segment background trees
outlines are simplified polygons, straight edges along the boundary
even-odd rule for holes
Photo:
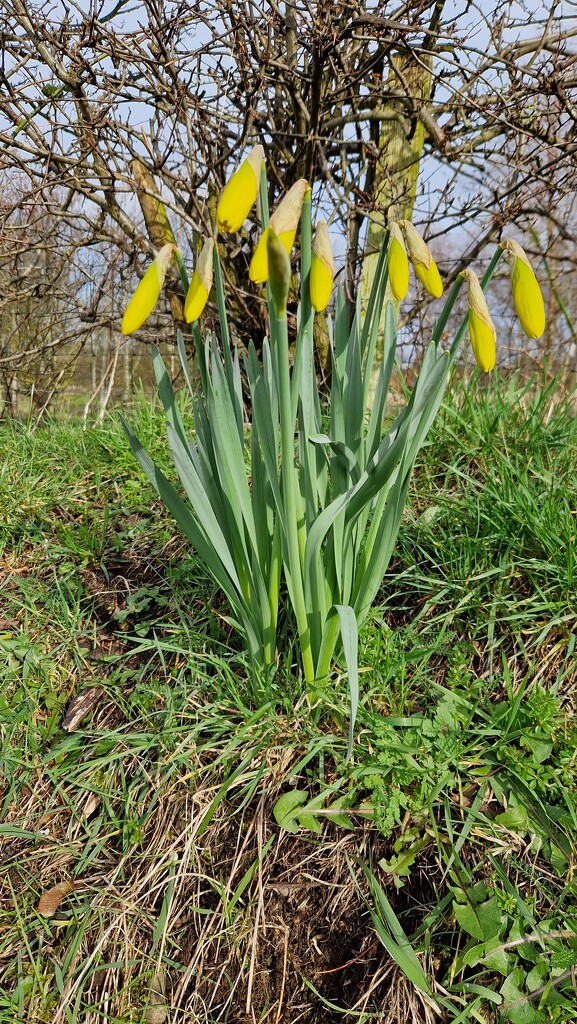
[[[0,31],[4,56],[0,73],[0,171],[5,191],[0,215],[1,271],[4,283],[2,314],[23,321],[17,306],[38,271],[39,252],[52,276],[48,296],[60,281],[64,306],[51,320],[61,333],[59,345],[46,335],[46,349],[78,353],[83,339],[119,346],[117,310],[157,245],[152,206],[161,198],[177,242],[187,253],[209,232],[217,194],[243,150],[258,140],[266,147],[271,203],[301,175],[314,182],[315,203],[329,214],[336,251],[349,294],[353,296],[388,216],[413,215],[424,227],[445,278],[459,271],[459,258],[476,259],[506,225],[519,230],[532,255],[545,259],[553,280],[549,308],[557,330],[546,339],[549,347],[573,336],[567,289],[571,277],[572,195],[575,189],[577,94],[575,37],[577,21],[566,3],[523,9],[512,1],[487,14],[468,1],[418,0],[398,4],[352,0],[270,3],[186,0],[51,5],[20,0],[0,0]],[[226,269],[238,336],[259,332],[263,310],[258,294],[246,284],[248,259],[257,225],[228,242]],[[180,319],[177,280],[168,291],[167,318]],[[39,343],[26,329],[18,351],[37,351]],[[0,374],[5,380],[14,353],[0,349]],[[32,212],[43,231],[22,230]],[[26,267],[26,284],[14,261]],[[65,325],[74,330],[69,345]],[[111,274],[117,282],[111,300]]]

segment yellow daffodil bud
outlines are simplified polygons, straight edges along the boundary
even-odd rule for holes
[[[247,217],[256,199],[260,183],[261,166],[264,161],[264,151],[262,145],[256,145],[228,182],[222,192],[217,208],[217,226],[223,232],[233,232],[238,231]]]
[[[437,298],[441,297],[443,293],[443,287],[437,266],[428,247],[415,227],[409,220],[399,222],[404,234],[407,249],[416,274],[426,290],[432,297]]]
[[[268,255],[267,248],[268,238],[271,230],[269,226],[264,230],[254,251],[249,268],[249,276],[252,281],[258,283],[262,283],[268,280]]]
[[[315,233],[312,249],[312,255],[310,273],[310,296],[312,305],[316,312],[322,312],[328,304],[332,291],[335,270],[333,256],[326,222],[321,220],[316,224]]]
[[[522,247],[512,239],[508,239],[501,244],[501,248],[507,253],[509,261],[512,295],[516,311],[523,331],[529,338],[536,339],[541,337],[545,329],[545,314],[544,303],[540,287],[527,257]]]
[[[214,240],[211,238],[206,240],[197,261],[196,267],[186,295],[184,310],[185,319],[187,323],[198,320],[205,307],[212,286],[213,272],[213,264]]]
[[[271,216],[269,227],[264,231],[254,252],[249,269],[249,277],[255,283],[264,283],[269,279],[268,260],[268,238],[271,229],[278,237],[288,256],[292,250],[300,217],[305,194],[309,186],[305,179],[299,179],[285,195]]]
[[[389,227],[390,235],[388,259],[388,273],[390,286],[396,301],[402,301],[407,294],[409,283],[409,264],[402,231],[396,222],[390,222]]]
[[[156,257],[150,265],[139,283],[132,297],[124,314],[121,325],[121,334],[126,335],[131,334],[139,328],[151,314],[162,291],[169,266],[176,248],[172,243],[168,243],[159,250]]]
[[[461,277],[468,283],[468,310],[469,330],[472,348],[477,365],[484,371],[488,372],[494,368],[496,360],[496,333],[478,277],[473,271],[467,269],[461,272]]]
[[[269,283],[273,300],[278,317],[286,316],[286,308],[291,276],[291,268],[290,259],[285,246],[273,229],[269,228],[267,235],[267,257],[269,276]]]

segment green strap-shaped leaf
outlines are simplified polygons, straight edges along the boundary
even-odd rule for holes
[[[238,572],[230,553],[230,538],[223,533],[212,505],[198,477],[191,466],[182,445],[181,439],[172,429],[169,424],[168,431],[169,442],[177,470],[183,486],[194,511],[196,521],[199,527],[209,542],[216,557],[225,565],[227,572],[234,583],[240,595],[242,592]],[[211,568],[210,556],[207,560],[208,567]]]
[[[369,378],[365,377],[365,390],[364,399],[365,407],[367,402],[370,373],[373,361],[379,329],[380,314],[383,305],[388,274],[388,250],[389,232],[387,228],[383,239],[367,305],[363,320],[362,299],[362,289],[358,291],[356,311],[358,322],[363,324],[360,336],[360,347],[363,362],[369,373]]]
[[[399,474],[388,494],[384,511],[376,510],[368,537],[366,539],[362,558],[357,568],[355,587],[353,591],[353,604],[360,626],[363,623],[381,584],[395,546],[404,510],[410,477],[408,472],[403,479]]]
[[[380,940],[406,977],[415,987],[431,998],[432,994],[431,987],[409,938],[404,931],[389,901],[370,868],[360,860],[358,862],[365,874],[369,883],[373,900],[373,905],[370,909],[372,921]]]
[[[308,439],[312,444],[330,447],[333,452],[345,470],[352,484],[356,484],[360,477],[360,471],[358,460],[355,456],[354,452],[343,442],[334,441],[325,434],[320,433],[318,434],[309,435]]]
[[[212,574],[233,605],[237,606],[242,597],[239,579],[234,565],[228,557],[228,546],[216,522],[209,523],[210,534],[200,527],[197,520],[173,486],[155,464],[125,420],[121,416],[121,422],[133,451],[144,472],[174,517],[181,530],[194,546]],[[194,480],[194,475],[188,460],[184,459],[187,479]],[[222,559],[217,552],[223,554]]]
[[[365,403],[362,386],[362,364],[358,326],[355,318],[350,331],[346,354],[345,373],[345,379],[343,391],[346,403],[344,419],[344,441],[354,453],[357,461],[361,463],[364,461],[362,456],[365,412]]]
[[[226,376],[220,359],[217,353],[213,351],[212,366],[212,387],[207,399],[207,412],[222,491],[226,496],[228,505],[227,510],[235,524],[240,544],[248,562],[245,528],[253,550],[257,548],[252,507],[244,460],[244,442],[239,438],[236,422],[233,401],[227,386]]]
[[[218,246],[215,244],[213,254],[214,277],[221,334],[221,347],[224,361],[225,373],[239,437],[243,439],[244,426],[243,421],[243,408],[242,391],[240,376],[236,374],[231,355],[231,342],[227,314],[225,297]]]
[[[179,435],[186,449],[188,447],[188,440],[180,412],[177,405],[175,395],[162,356],[154,343],[151,347],[154,373],[157,381],[159,395],[166,414],[167,420]]]
[[[195,394],[190,373],[187,354],[186,351],[182,332],[179,328],[177,331],[177,348],[181,365],[181,366],[190,397],[193,399]]]
[[[381,438],[388,391],[395,358],[397,333],[397,318],[395,309],[392,302],[387,302],[385,314],[383,358],[379,370],[375,392],[370,410],[365,449],[367,462],[373,457]],[[368,399],[368,389],[370,381],[370,367],[368,362],[365,367],[365,378],[363,388],[363,399],[366,407]]]
[[[347,759],[350,758],[353,743],[354,731],[358,708],[359,692],[358,665],[358,631],[354,609],[348,605],[335,605],[335,610],[339,618],[341,636],[344,656],[348,674],[350,701],[350,711],[347,754]]]
[[[284,511],[279,482],[279,420],[277,395],[271,381],[270,357],[266,341],[263,346],[263,371],[261,372],[253,345],[251,345],[245,364],[250,385],[253,414],[253,433],[257,434],[269,482],[279,516],[284,529]]]

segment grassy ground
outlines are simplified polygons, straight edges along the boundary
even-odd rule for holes
[[[361,643],[362,699],[352,760],[346,763],[347,688],[338,672],[330,700],[310,709],[292,662],[291,636],[286,634],[274,679],[251,680],[220,596],[179,537],[135,465],[116,421],[86,432],[65,424],[36,429],[5,425],[0,429],[0,645],[4,682],[0,696],[0,1023],[254,1022],[319,1024],[339,1021],[422,1022],[437,1020],[539,1024],[577,1020],[577,887],[574,879],[577,789],[575,717],[577,586],[577,428],[572,405],[554,389],[496,380],[485,390],[455,388],[420,459],[395,559]],[[162,459],[161,420],[140,406],[131,417],[145,443]]]

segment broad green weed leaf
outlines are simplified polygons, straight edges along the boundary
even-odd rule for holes
[[[333,813],[336,809],[341,807],[345,801],[344,798],[339,798],[333,802],[327,810],[330,812],[329,819],[341,828],[345,828],[352,831],[355,827],[350,817],[345,813]]]
[[[472,945],[465,950],[459,961],[459,966],[465,966],[474,967],[481,964],[489,970],[497,972],[506,977],[514,964],[514,957],[504,949],[501,940],[497,938],[481,943]]]
[[[530,824],[528,811],[524,805],[520,803],[509,807],[506,811],[499,814],[495,817],[495,823],[515,833],[525,832],[528,829]]]
[[[500,940],[496,939],[490,941],[485,944],[486,952],[482,959],[482,963],[488,970],[495,971],[503,976],[508,975],[515,961],[513,955],[505,950]]]
[[[500,935],[503,928],[506,923],[506,917],[502,914],[496,895],[476,908],[479,921],[483,930],[483,936],[485,940],[490,940]]]
[[[529,750],[534,761],[540,763],[547,761],[551,754],[553,747],[552,741],[545,737],[534,736],[530,734],[525,734],[520,741],[522,746]]]
[[[527,1000],[528,996],[524,989],[526,975],[522,968],[517,967],[506,979],[501,989],[501,994],[503,1001],[501,1009],[502,1013],[502,1021],[512,1024],[546,1024],[548,1017],[531,1002]]]
[[[379,861],[379,866],[392,876],[394,883],[397,888],[401,888],[404,884],[403,878],[408,878],[415,860],[421,851],[429,844],[429,837],[422,837],[414,842],[409,846],[400,850],[387,861],[383,859]]]
[[[275,819],[281,828],[293,833],[297,832],[299,826],[296,813],[299,807],[306,803],[308,798],[308,792],[296,789],[282,795],[277,801],[274,807],[273,812]]]
[[[542,960],[537,963],[527,975],[525,982],[528,991],[533,992],[542,987],[545,983],[550,974],[549,965],[545,960]]]
[[[453,905],[453,912],[456,919],[461,928],[474,938],[481,941],[485,938],[482,926],[477,913],[477,909],[469,903],[465,904],[458,903],[454,900]]]
[[[324,801],[324,795],[321,795],[311,801],[296,814],[299,822],[302,827],[316,834],[322,833],[322,824],[320,819],[313,811],[318,810],[322,805]]]
[[[483,961],[486,951],[486,943],[477,943],[469,947],[462,955],[459,960],[459,968],[462,966],[466,966],[473,967]]]

